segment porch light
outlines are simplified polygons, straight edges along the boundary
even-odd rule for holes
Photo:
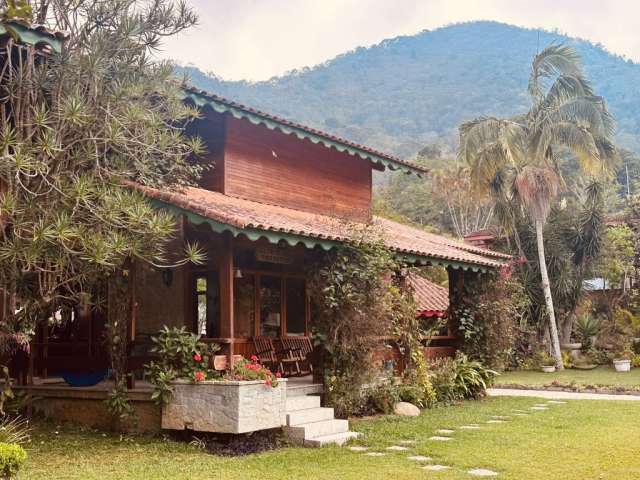
[[[238,279],[242,279],[243,277],[241,269],[237,268],[236,270],[235,268],[234,278]]]

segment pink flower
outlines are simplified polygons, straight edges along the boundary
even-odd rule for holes
[[[278,378],[282,378],[280,377],[282,376],[280,372],[278,372],[274,375]]]
[[[201,362],[202,360],[202,358],[200,354],[199,353],[195,353],[193,356],[193,360],[197,362]]]
[[[272,386],[272,381],[270,379],[267,379],[267,381],[266,379],[264,383],[266,383],[264,384],[270,387]]]
[[[194,376],[195,381],[198,382],[204,381],[206,377],[205,373],[202,371],[197,371]]]
[[[250,357],[251,361],[256,362],[258,362],[259,359],[258,358],[256,355],[253,355]]]

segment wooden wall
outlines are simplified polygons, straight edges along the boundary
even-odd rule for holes
[[[216,168],[204,175],[201,183],[203,187],[233,196],[310,212],[342,217],[360,221],[369,220],[371,213],[371,190],[372,168],[369,161],[289,135],[225,115],[210,112],[198,128],[202,137],[207,141],[209,150],[207,161],[216,160]],[[220,134],[224,134],[224,147],[220,146]]]

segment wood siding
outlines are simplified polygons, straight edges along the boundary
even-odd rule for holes
[[[371,212],[371,165],[369,161],[314,144],[308,141],[241,120],[227,116],[225,131],[224,164],[223,171],[224,183],[222,192],[226,194],[265,203],[361,221],[369,219]]]
[[[202,173],[199,183],[201,187],[210,190],[224,193],[224,147],[225,125],[225,117],[209,108],[203,110],[203,118],[190,125],[187,130],[187,135],[197,135],[204,141],[207,151],[202,160],[202,164],[207,167]]]

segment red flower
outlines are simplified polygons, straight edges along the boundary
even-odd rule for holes
[[[206,376],[204,372],[202,371],[197,371],[194,377],[196,382],[200,382],[205,380]]]
[[[193,356],[193,360],[197,362],[201,362],[202,360],[202,358],[200,354],[199,353],[195,353]]]
[[[251,361],[256,362],[258,361],[258,357],[255,355],[253,355],[250,357]]]
[[[266,383],[264,384],[271,387],[272,385],[272,381],[270,379],[267,379],[267,381],[266,379],[264,383]]]
[[[280,372],[278,372],[274,375],[278,378],[282,378],[280,377],[282,376]]]

